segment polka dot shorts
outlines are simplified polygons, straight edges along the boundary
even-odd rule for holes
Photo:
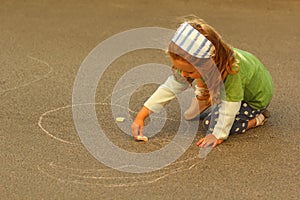
[[[240,133],[244,133],[246,130],[248,125],[248,121],[256,117],[260,114],[266,110],[264,109],[259,110],[251,108],[246,102],[242,102],[241,107],[239,111],[236,116],[234,123],[230,131],[230,134]],[[213,108],[212,112],[207,115],[204,119],[203,122],[204,127],[207,131],[208,133],[212,133],[217,122],[219,117],[219,111],[220,105],[218,105]]]

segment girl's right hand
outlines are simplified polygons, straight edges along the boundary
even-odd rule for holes
[[[135,139],[138,135],[143,136],[144,122],[144,120],[137,118],[136,118],[133,123],[131,127],[131,129],[134,137]]]
[[[144,105],[137,115],[131,127],[132,132],[135,139],[136,139],[136,137],[140,135],[141,136],[143,136],[144,122],[145,119],[150,115],[151,111],[147,108]]]

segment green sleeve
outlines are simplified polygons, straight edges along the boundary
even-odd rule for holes
[[[226,97],[223,92],[222,98],[223,100],[231,102],[238,102],[243,100],[244,98],[244,90],[241,78],[240,73],[236,73],[238,74],[228,74],[224,82],[225,91]]]

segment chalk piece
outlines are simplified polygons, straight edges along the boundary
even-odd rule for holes
[[[149,139],[145,136],[140,136],[140,135],[135,138],[137,141],[143,141],[147,142],[148,140]]]
[[[116,120],[118,122],[122,122],[126,119],[123,117],[117,117]]]

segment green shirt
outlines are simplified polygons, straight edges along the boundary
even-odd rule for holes
[[[272,78],[269,72],[257,58],[253,55],[245,51],[240,50],[235,48],[235,58],[240,68],[239,72],[235,74],[228,74],[224,82],[225,89],[226,93],[226,97],[222,97],[227,101],[236,102],[240,101],[244,101],[248,103],[252,108],[257,109],[261,109],[266,107],[270,102],[272,98],[274,89],[273,84]]]

